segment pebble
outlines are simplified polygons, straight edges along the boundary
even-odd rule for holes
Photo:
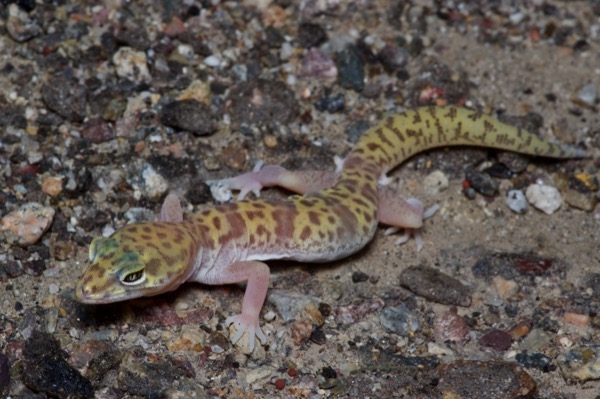
[[[232,88],[227,100],[231,103],[230,112],[233,127],[244,125],[261,127],[262,126],[272,126],[277,124],[286,125],[293,121],[296,116],[299,112],[299,105],[293,93],[286,84],[277,80],[257,79],[253,79],[248,81],[240,83]]]
[[[510,348],[512,344],[512,336],[508,333],[504,331],[498,330],[492,330],[481,336],[479,340],[479,344],[483,346],[489,347],[497,351],[504,351]]]
[[[338,72],[338,80],[341,87],[359,92],[363,91],[365,76],[362,57],[361,57],[358,49],[353,44],[348,44],[341,52],[337,53],[335,59]]]
[[[64,178],[61,176],[51,176],[47,175],[42,178],[41,190],[45,193],[53,197],[55,197],[61,193],[63,189],[63,184]]]
[[[113,126],[105,121],[101,118],[93,118],[85,123],[80,133],[82,138],[89,139],[93,143],[98,144],[115,138],[115,132]]]
[[[342,112],[345,107],[345,99],[344,94],[338,94],[340,95],[330,97],[326,97],[321,99],[315,103],[315,108],[319,111],[323,112],[325,111],[331,113]]]
[[[193,99],[187,100],[175,101],[163,106],[159,116],[160,121],[165,125],[176,129],[188,131],[192,133],[196,136],[204,136],[209,135],[217,131],[218,125],[214,114],[207,105],[202,102]]]
[[[10,384],[10,362],[8,357],[4,354],[0,352],[0,396],[6,395]]]
[[[552,338],[548,333],[543,330],[539,328],[535,328],[520,342],[519,349],[524,351],[533,352],[542,351],[550,345]]]
[[[543,184],[533,184],[526,188],[526,196],[529,202],[536,208],[549,215],[557,211],[562,206],[562,198],[557,188]]]
[[[379,52],[378,57],[380,61],[388,73],[405,67],[409,59],[409,54],[407,50],[394,44],[386,44],[383,49]]]
[[[299,75],[303,77],[314,77],[320,79],[336,79],[338,75],[338,70],[332,58],[327,54],[317,49],[311,49],[306,53],[301,62]]]
[[[522,190],[514,189],[508,191],[506,199],[506,203],[509,208],[514,212],[518,214],[523,214],[527,212],[528,208],[528,203],[525,195]]]
[[[147,63],[147,58],[145,52],[141,51],[137,51],[130,47],[122,47],[112,56],[112,61],[115,66],[117,75],[122,78],[128,79],[134,82],[139,83],[152,80],[150,75]]]
[[[568,380],[575,379],[583,382],[600,378],[600,345],[592,345],[588,346],[578,346],[558,356],[557,361],[564,378]]]
[[[325,30],[321,25],[313,23],[309,23],[305,22],[300,24],[298,28],[298,41],[299,45],[305,48],[309,49],[314,47],[318,47],[322,44],[327,41],[327,34]]]
[[[439,379],[438,388],[443,398],[475,398],[498,399],[509,399],[530,397],[536,390],[537,386],[535,381],[520,367],[514,364],[498,361],[459,360],[448,364],[443,364],[438,367]]]
[[[466,173],[466,179],[469,183],[471,188],[472,188],[479,193],[487,197],[493,197],[497,195],[499,186],[498,182],[492,178],[489,174],[472,169],[469,169]]]
[[[259,367],[249,370],[245,376],[245,382],[248,384],[253,384],[264,381],[268,380],[273,375],[275,371],[272,367],[266,366]]]
[[[324,321],[323,317],[318,309],[320,301],[320,299],[315,297],[281,290],[271,290],[268,297],[268,301],[276,307],[284,322],[300,320],[307,317],[318,325],[322,325]]]
[[[28,246],[36,243],[51,224],[55,214],[55,210],[51,207],[44,206],[35,202],[24,203],[19,209],[4,216],[0,221],[0,230],[9,231],[16,237],[18,245],[24,246]]]
[[[84,377],[66,361],[67,354],[62,350],[58,341],[52,335],[38,331],[33,331],[30,337],[25,342],[23,350],[23,380],[27,386],[35,391],[44,393],[52,397],[80,397],[89,398],[94,396],[94,390],[89,380]]]
[[[83,120],[86,114],[86,106],[87,88],[72,80],[59,78],[51,81],[43,86],[41,90],[42,99],[47,107],[61,116],[71,121],[77,122]]]
[[[470,330],[463,317],[457,314],[455,310],[450,310],[435,318],[434,325],[434,333],[437,342],[448,342],[463,343],[469,339],[469,334]]]
[[[423,182],[424,187],[428,195],[435,195],[440,193],[448,189],[449,185],[449,180],[447,176],[440,170],[435,170],[426,176]]]
[[[492,281],[496,292],[502,299],[507,299],[513,296],[518,293],[520,288],[518,284],[513,280],[507,280],[500,276],[495,276]]]
[[[6,29],[11,38],[17,42],[22,43],[38,36],[43,30],[37,21],[30,18],[28,13],[20,9],[17,4],[8,4],[8,19],[6,22]]]
[[[529,368],[534,368],[547,372],[552,371],[552,368],[556,367],[551,367],[552,359],[549,357],[541,353],[518,353],[515,358],[518,363],[524,367]]]
[[[142,178],[144,182],[144,188],[149,198],[154,200],[158,199],[164,195],[168,191],[169,187],[168,181],[163,177],[149,164],[145,163],[142,168]]]
[[[396,307],[385,307],[380,313],[379,319],[382,326],[386,331],[403,336],[408,336],[420,330],[421,329],[421,325],[419,321],[418,315],[413,312],[403,305]]]
[[[586,107],[591,108],[595,107],[595,102],[597,97],[597,93],[596,86],[593,82],[590,82],[581,87],[577,92],[573,98],[573,101],[578,104]]]
[[[402,272],[400,276],[400,285],[408,289],[418,295],[434,302],[448,305],[469,306],[471,303],[471,294],[469,288],[456,279],[443,273],[436,269],[428,267],[411,266]]]

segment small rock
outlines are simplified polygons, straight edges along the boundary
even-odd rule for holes
[[[593,345],[589,346],[580,346],[573,348],[567,352],[558,356],[557,361],[563,375],[567,379],[576,379],[583,382],[600,378],[600,345]]]
[[[264,367],[255,368],[248,371],[245,377],[246,384],[254,384],[262,381],[266,381],[274,374],[275,370],[268,366],[262,366]]]
[[[36,243],[51,224],[56,211],[51,207],[46,207],[38,203],[30,202],[23,205],[18,209],[4,216],[0,221],[0,230],[9,231],[16,236],[17,243],[22,246],[28,246]]]
[[[515,360],[524,367],[529,368],[535,368],[540,370],[544,372],[550,372],[557,367],[551,365],[553,359],[541,353],[517,353]]]
[[[8,388],[10,384],[10,363],[8,357],[0,352],[0,396],[6,395],[8,392]]]
[[[336,54],[336,64],[338,72],[338,78],[340,86],[346,89],[350,89],[359,92],[363,91],[365,77],[362,57],[360,56],[359,51],[354,45],[348,44],[344,50]]]
[[[81,131],[81,137],[89,140],[93,143],[98,144],[112,139],[115,137],[115,133],[113,127],[109,124],[105,122],[102,118],[93,118],[85,123]]]
[[[535,381],[519,366],[509,363],[497,361],[483,361],[459,360],[448,364],[443,364],[438,367],[439,377],[438,388],[441,392],[441,396],[446,398],[471,398],[504,399],[523,398],[528,397],[534,393],[537,387]]]
[[[479,340],[480,345],[488,347],[498,351],[504,351],[510,348],[512,344],[512,336],[508,333],[504,331],[498,330],[492,330],[483,335]]]
[[[61,176],[51,176],[45,175],[42,180],[41,188],[43,192],[53,197],[55,197],[61,193],[63,189],[63,184],[64,178]]]
[[[438,303],[452,305],[465,306],[469,306],[471,302],[471,297],[470,290],[458,280],[435,269],[427,267],[423,267],[411,266],[402,272],[400,276],[400,284],[414,293],[427,299]]]
[[[333,97],[326,97],[321,99],[315,103],[315,108],[320,112],[326,111],[330,113],[334,113],[343,111],[345,107],[345,101],[344,94],[340,94]]]
[[[147,63],[147,58],[145,52],[141,51],[137,51],[130,47],[121,47],[113,56],[112,61],[115,66],[117,75],[122,78],[125,78],[137,83],[148,81],[151,79]]]
[[[526,190],[526,196],[529,202],[536,208],[550,215],[557,211],[562,206],[562,198],[557,188],[543,184],[531,184]]]
[[[380,52],[378,55],[380,61],[388,73],[392,72],[398,69],[405,67],[408,61],[409,57],[409,53],[405,48],[392,44],[386,44],[384,48]]]
[[[588,108],[594,108],[597,95],[596,85],[592,82],[590,82],[581,87],[578,91],[573,98],[573,101],[578,104],[584,106]]]
[[[164,178],[149,164],[145,163],[142,168],[142,176],[144,183],[144,188],[148,195],[149,199],[157,199],[161,197],[168,191],[169,187],[168,181]]]
[[[43,392],[53,397],[71,397],[92,398],[95,392],[89,380],[85,378],[66,361],[67,355],[60,347],[59,342],[49,334],[38,331],[33,331],[31,337],[26,340],[23,350],[23,382],[34,391]]]
[[[434,326],[434,330],[436,341],[441,342],[449,342],[462,343],[468,340],[470,330],[463,317],[459,316],[456,312],[456,310],[450,310],[435,318]]]
[[[322,325],[324,321],[323,317],[319,311],[319,307],[320,299],[315,297],[289,292],[277,290],[270,290],[268,297],[268,301],[276,307],[284,322],[285,321],[300,320],[307,317],[317,325]]]
[[[159,116],[161,123],[176,129],[185,130],[190,132],[197,136],[204,136],[214,133],[218,127],[215,116],[207,105],[197,100],[183,100],[181,101],[175,101],[164,106],[161,111]]]
[[[466,179],[469,183],[471,188],[483,195],[489,197],[493,197],[497,195],[499,186],[496,180],[495,180],[488,174],[471,169],[466,172]]]
[[[352,282],[355,283],[363,282],[368,281],[369,277],[369,275],[361,271],[357,271],[352,274]]]
[[[8,7],[8,18],[6,22],[6,29],[11,38],[17,42],[22,43],[27,41],[37,36],[42,33],[42,29],[38,22],[30,18],[28,13],[20,9],[17,4],[9,4]],[[2,3],[5,4],[9,3]]]
[[[338,75],[338,71],[334,61],[325,53],[316,49],[311,49],[306,53],[301,62],[299,75],[303,77],[313,77],[323,79],[336,79]]]
[[[492,279],[495,290],[500,297],[504,299],[507,299],[515,295],[519,290],[519,285],[513,280],[507,280],[500,276],[496,276]]]
[[[427,175],[423,181],[424,188],[429,195],[435,195],[440,193],[446,190],[449,186],[449,180],[447,176],[440,170],[436,170]]]
[[[347,306],[340,306],[334,310],[335,318],[336,322],[342,324],[352,324],[362,319],[367,314],[382,308],[385,304],[383,300],[376,298],[375,299],[367,300]]]
[[[55,79],[42,87],[41,92],[42,98],[46,106],[53,111],[70,121],[80,121],[84,119],[86,110],[86,101],[87,91],[86,87],[68,79]]]
[[[506,199],[506,203],[509,208],[514,212],[518,214],[523,214],[527,212],[528,208],[528,203],[524,193],[521,190],[513,189],[508,191]]]
[[[230,113],[234,127],[244,125],[270,126],[277,124],[285,125],[291,122],[295,118],[299,111],[299,106],[292,91],[282,82],[277,80],[253,79],[252,80],[241,83],[231,89],[228,99],[231,103]]]
[[[551,343],[552,337],[548,333],[543,330],[538,328],[534,328],[520,343],[519,348],[524,351],[533,352],[541,351],[547,347]]]
[[[293,323],[291,327],[292,337],[295,345],[300,345],[308,340],[312,334],[313,330],[313,324],[308,320],[302,320]]]
[[[403,336],[408,336],[422,328],[417,315],[402,304],[400,307],[387,307],[382,310],[379,317],[381,325],[386,331]]]
[[[319,46],[327,40],[327,34],[325,30],[321,25],[312,23],[301,23],[298,28],[298,41],[299,45],[303,47],[308,49]]]

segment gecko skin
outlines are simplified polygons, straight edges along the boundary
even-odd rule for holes
[[[247,331],[252,352],[256,336],[263,344],[266,338],[259,326],[259,314],[265,299],[269,282],[269,267],[263,262],[272,259],[287,259],[310,262],[327,262],[345,257],[359,250],[373,238],[378,223],[389,225],[394,231],[401,228],[416,232],[427,215],[419,201],[402,199],[378,182],[388,171],[416,153],[434,147],[457,145],[482,146],[553,158],[570,158],[584,156],[580,150],[546,142],[527,132],[471,110],[449,106],[421,108],[387,118],[366,132],[334,173],[311,171],[290,172],[278,166],[269,166],[219,183],[227,189],[240,190],[242,198],[249,191],[257,193],[262,187],[280,185],[300,194],[280,201],[259,199],[223,204],[201,212],[184,221],[179,201],[175,195],[167,196],[158,221],[128,225],[107,238],[97,238],[92,241],[89,251],[90,264],[77,284],[75,294],[79,301],[91,304],[109,303],[145,296],[152,296],[173,290],[187,281],[216,285],[247,282],[247,286],[242,305],[241,314],[227,318],[226,323],[235,325],[234,343]]]

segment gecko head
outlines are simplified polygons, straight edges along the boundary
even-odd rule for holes
[[[75,294],[78,301],[90,304],[98,304],[116,302],[139,297],[157,295],[174,289],[187,279],[191,262],[189,262],[191,242],[189,236],[185,236],[180,228],[176,228],[174,233],[169,227],[173,223],[147,223],[129,225],[108,238],[98,237],[91,242],[89,250],[89,259],[91,263],[84,272],[76,285]]]

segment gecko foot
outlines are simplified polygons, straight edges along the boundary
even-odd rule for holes
[[[396,244],[399,245],[406,243],[410,238],[411,236],[415,238],[416,249],[418,253],[422,249],[424,242],[421,232],[421,228],[409,228],[395,227],[391,227],[385,230],[385,235],[389,235],[394,234],[403,229],[403,232],[396,241]],[[432,216],[439,208],[439,204],[436,204],[426,210],[422,211],[422,219],[424,220]],[[423,209],[423,205],[421,201],[413,198],[406,200],[406,202],[417,209]]]
[[[266,185],[263,183],[265,172],[267,175],[274,166],[270,165],[266,166],[262,171],[263,161],[258,161],[252,172],[248,172],[235,177],[217,180],[207,180],[206,184],[210,186],[211,193],[214,199],[220,202],[226,202],[232,199],[232,191],[239,191],[237,198],[237,200],[243,200],[248,193],[252,192],[256,197],[260,197],[260,191]]]
[[[236,330],[236,332],[231,340],[234,345],[243,336],[244,332],[248,332],[249,344],[249,348],[250,352],[253,352],[255,345],[255,338],[258,338],[263,346],[266,342],[266,338],[259,325],[258,319],[255,317],[251,317],[242,314],[228,317],[225,321],[226,326],[233,324]]]

